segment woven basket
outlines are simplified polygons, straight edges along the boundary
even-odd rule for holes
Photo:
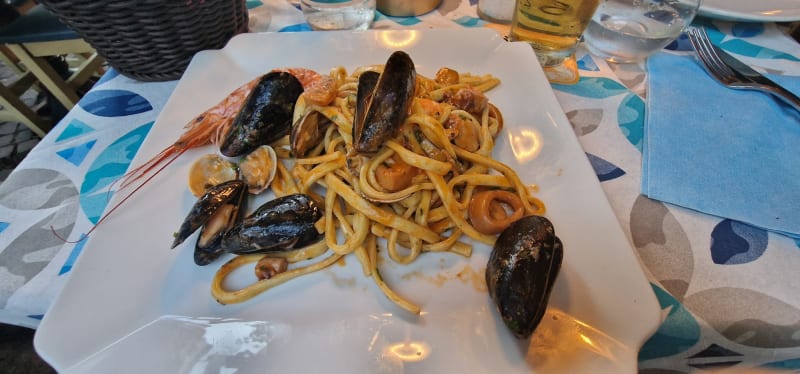
[[[247,32],[248,16],[244,0],[39,0],[66,25],[74,30],[96,50],[114,68],[124,75],[142,81],[161,81],[179,79],[195,53],[202,50],[222,48],[235,34]]]

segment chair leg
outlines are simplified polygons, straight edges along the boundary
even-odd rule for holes
[[[9,120],[16,120],[24,124],[32,130],[40,138],[45,136],[46,132],[53,127],[39,116],[17,96],[17,94],[4,85],[0,84],[0,103],[3,107],[3,110],[10,114]]]
[[[67,83],[76,90],[88,80],[92,76],[99,71],[105,60],[96,53],[94,53],[78,67],[76,72],[67,80]]]
[[[0,45],[0,61],[1,61],[16,74],[21,74],[25,72],[20,68],[17,62],[17,58],[13,54],[5,45]]]
[[[33,57],[22,45],[14,44],[9,44],[8,47],[17,57],[23,65],[36,76],[38,77],[40,81],[51,94],[68,110],[72,109],[79,99],[76,93],[44,59],[39,57]]]

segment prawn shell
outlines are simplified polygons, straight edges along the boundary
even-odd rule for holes
[[[353,131],[355,151],[361,153],[376,153],[388,138],[392,138],[405,120],[415,92],[416,73],[413,61],[406,52],[396,51],[388,59],[373,89],[369,89],[371,82],[361,80],[374,79],[372,74],[365,76],[367,72],[360,74],[354,117]]]
[[[265,203],[226,233],[222,241],[222,246],[226,251],[239,254],[246,253],[289,250],[299,248],[313,243],[323,238],[314,225],[323,215],[322,208],[306,194],[291,194]]]
[[[171,248],[174,248],[184,242],[188,237],[207,223],[214,213],[223,205],[241,198],[245,189],[245,183],[239,180],[234,180],[221,183],[208,189],[206,193],[197,200],[187,215],[176,234],[173,242]]]
[[[485,279],[490,296],[495,303],[502,319],[505,324],[518,339],[529,338],[540,322],[546,310],[550,295],[561,266],[563,258],[563,245],[555,233],[552,223],[544,217],[532,215],[524,217],[514,222],[500,234],[490,255],[485,274]]]
[[[283,72],[271,72],[262,76],[257,84],[249,94],[240,112],[236,115],[230,129],[220,145],[220,150],[223,155],[230,157],[238,157],[251,152],[259,146],[269,144],[288,134],[291,128],[295,103],[303,91],[302,85],[293,75]]]

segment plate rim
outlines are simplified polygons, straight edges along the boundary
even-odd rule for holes
[[[728,2],[723,2],[711,5],[704,1],[699,7],[698,15],[728,21],[735,22],[739,21],[746,22],[789,22],[800,21],[800,8],[796,9],[792,13],[775,15],[765,15],[760,13],[750,12],[738,10]],[[769,0],[758,2],[752,2],[752,4],[757,4],[762,5],[771,1]]]

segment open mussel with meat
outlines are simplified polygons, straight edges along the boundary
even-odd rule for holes
[[[406,118],[415,92],[416,74],[414,64],[409,55],[401,51],[396,51],[390,55],[384,67],[383,72],[379,74],[371,71],[364,72],[359,77],[355,111],[353,123],[353,148],[358,153],[376,153],[385,141],[393,137]]]
[[[230,157],[240,156],[249,153],[261,145],[269,144],[281,138],[289,133],[291,129],[294,106],[298,98],[303,92],[303,87],[299,80],[289,73],[283,72],[270,72],[261,77],[258,83],[249,94],[243,106],[234,119],[230,129],[220,144],[220,150],[223,155]]]
[[[519,219],[506,228],[499,236],[490,255],[486,270],[485,277],[490,296],[497,306],[502,320],[515,336],[521,339],[528,338],[536,328],[545,313],[553,286],[560,269],[563,257],[563,244],[556,235],[552,224],[546,217],[531,215]]]
[[[242,180],[233,180],[210,188],[194,205],[176,234],[171,248],[178,246],[197,230],[202,229],[196,246],[194,256],[196,265],[207,265],[224,253],[261,253],[287,251],[300,248],[314,243],[322,239],[322,235],[317,231],[315,224],[323,215],[322,208],[306,194],[292,194],[266,202],[246,218],[240,219],[246,207],[247,186]]]
[[[197,230],[201,229],[194,253],[194,260],[196,264],[202,266],[211,263],[224,252],[220,246],[223,236],[238,222],[246,208],[246,184],[238,179],[221,183],[208,189],[194,204],[175,236],[171,248],[178,246]]]
[[[310,110],[303,115],[299,120],[294,123],[290,135],[290,145],[293,156],[300,158],[305,157],[309,151],[320,144],[324,137],[326,128],[333,123],[320,112],[315,110]]]

